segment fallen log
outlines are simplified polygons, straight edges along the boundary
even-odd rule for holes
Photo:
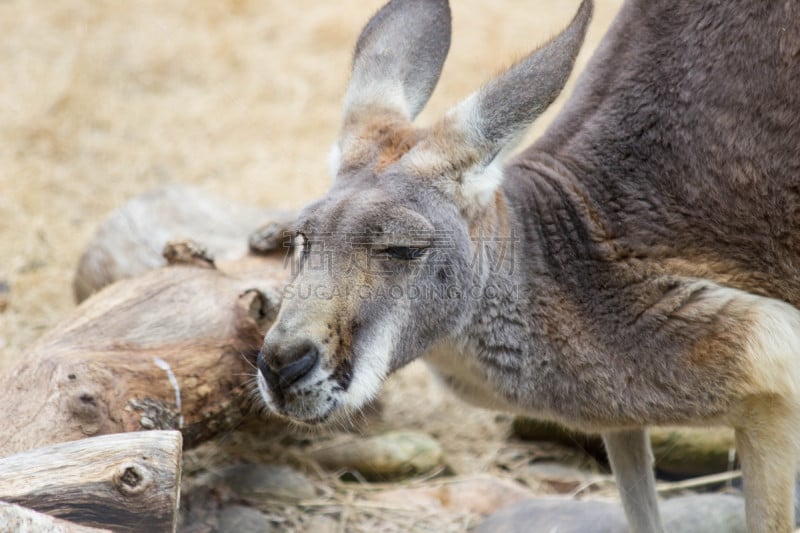
[[[179,251],[175,260],[185,264],[153,270],[138,277],[114,283],[84,302],[65,320],[37,341],[22,357],[19,364],[0,376],[0,405],[4,405],[4,430],[0,438],[0,456],[36,447],[98,435],[149,429],[180,429],[189,447],[236,427],[253,408],[255,359],[264,335],[277,312],[280,288],[285,278],[282,254],[242,259],[226,273],[215,268],[212,262],[191,251],[187,257]]]
[[[78,300],[93,294],[56,327],[34,343],[0,379],[0,401],[4,407],[5,431],[0,436],[0,456],[39,446],[97,435],[148,429],[181,429],[186,446],[192,446],[239,425],[252,407],[256,356],[264,335],[278,310],[281,288],[285,280],[283,236],[293,213],[234,204],[192,187],[169,184],[134,198],[106,218],[85,250],[73,282]]]
[[[66,520],[73,525],[62,523],[5,505],[0,507],[0,523],[7,527],[15,523],[32,525],[28,530],[78,532],[87,530],[76,525],[110,529],[116,532],[174,532],[177,523],[182,453],[181,434],[176,431],[151,431],[97,437],[30,450],[0,460],[0,500]],[[13,531],[26,529],[14,527]]]

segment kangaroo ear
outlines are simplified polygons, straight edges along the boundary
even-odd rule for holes
[[[438,80],[450,45],[451,31],[451,16],[448,0],[392,0],[376,13],[362,31],[355,48],[352,74],[344,102],[343,123],[339,143],[342,159],[346,160],[355,147],[351,146],[355,141],[369,141],[370,135],[384,127],[407,127],[426,104]]]
[[[501,163],[504,158],[517,144],[528,127],[559,95],[573,68],[575,59],[583,42],[593,9],[592,0],[584,0],[572,22],[563,32],[492,80],[452,110],[432,128],[431,133],[404,158],[425,175],[444,176],[445,185],[469,204],[484,203],[492,198],[502,179]]]

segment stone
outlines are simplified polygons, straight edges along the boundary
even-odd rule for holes
[[[366,438],[348,437],[333,444],[313,451],[312,456],[323,467],[330,470],[356,471],[366,479],[372,481],[401,479],[428,472],[443,464],[443,453],[441,447],[437,441],[425,433],[406,431],[398,431]]]
[[[224,533],[234,532],[239,533],[269,533],[273,528],[268,516],[253,508],[239,505],[231,505],[220,510],[219,514],[217,531]]]
[[[406,506],[418,507],[422,509],[434,510],[441,508],[465,514],[475,513],[481,515],[488,515],[508,505],[531,498],[534,494],[523,485],[506,479],[487,475],[461,479],[449,480],[433,486],[393,489],[382,491],[371,497],[375,501],[390,503],[400,503]]]
[[[669,499],[662,503],[661,509],[666,531],[678,533],[714,533],[718,532],[735,533],[746,533],[746,529],[744,498],[728,494],[694,494]]]
[[[516,416],[512,423],[512,435],[522,440],[555,442],[570,447],[580,449],[591,455],[600,459],[605,459],[605,447],[599,435],[589,434],[567,428],[554,422],[540,420],[524,416]]]
[[[227,468],[222,475],[225,485],[242,498],[247,501],[254,504],[273,501],[295,501],[316,498],[316,488],[310,479],[303,474],[287,466],[279,465],[262,465],[240,464]]]
[[[558,492],[571,492],[576,490],[592,480],[598,477],[593,473],[560,463],[552,461],[541,461],[532,463],[522,468],[520,473],[516,473],[518,477],[526,481],[530,477],[540,482],[544,482]]]
[[[620,507],[614,503],[597,501],[582,501],[551,498],[538,498],[524,501],[504,508],[491,516],[475,528],[474,533],[524,533],[536,531],[557,531],[561,533],[583,533],[589,531],[596,533],[615,533],[625,531],[626,523]]]
[[[683,478],[694,477],[727,471],[731,469],[732,452],[735,447],[733,430],[728,428],[653,428],[650,432],[651,445],[656,462],[656,468],[661,475],[673,478]]]
[[[11,290],[8,282],[0,278],[0,313],[4,312],[8,308],[10,301],[10,294]]]
[[[337,521],[329,517],[321,515],[317,515],[310,519],[307,525],[307,531],[310,533],[337,533],[339,529],[339,525]]]
[[[474,533],[521,533],[533,531],[557,531],[561,533],[582,533],[589,531],[596,533],[625,533],[629,531],[622,507],[617,503],[597,501],[581,501],[551,498],[538,498],[524,501],[498,511],[476,527]],[[743,499],[738,496],[723,494],[694,494],[674,498],[661,502],[660,507],[665,531],[677,533],[746,533]]]
[[[794,507],[795,521],[796,527],[800,528],[800,472],[797,472],[795,479],[795,496]]]
[[[659,474],[674,479],[679,479],[719,473],[730,469],[731,452],[734,447],[734,437],[733,430],[726,428],[695,428],[657,427],[650,429],[650,440]],[[565,428],[557,423],[536,420],[528,417],[516,417],[511,430],[515,436],[525,440],[551,441],[568,446],[580,448],[598,459],[605,459],[604,445],[600,436],[587,434]]]

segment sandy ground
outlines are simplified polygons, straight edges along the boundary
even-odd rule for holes
[[[104,215],[131,196],[166,182],[190,183],[238,201],[278,207],[297,207],[323,194],[328,184],[326,154],[337,133],[340,103],[347,79],[352,47],[362,24],[383,3],[379,0],[297,1],[253,0],[139,0],[134,3],[104,0],[0,1],[0,281],[7,281],[11,291],[8,308],[0,313],[0,369],[9,365],[28,345],[72,310],[71,277],[83,247]],[[579,0],[455,0],[453,4],[454,22],[453,45],[439,85],[420,122],[428,123],[511,62],[556,33],[571,19]],[[508,426],[508,417],[465,408],[456,425],[449,410],[433,411],[431,399],[392,401],[400,392],[427,378],[420,366],[403,373],[387,396],[387,416],[401,426],[404,421],[442,438],[458,472],[485,472],[502,451],[503,433],[478,443],[471,437],[491,435]],[[595,16],[576,70],[582,69],[619,6],[621,0],[597,0]],[[535,125],[531,137],[540,134],[563,100],[563,96]]]

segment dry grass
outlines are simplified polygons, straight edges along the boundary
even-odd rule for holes
[[[378,434],[391,429],[408,429],[424,431],[436,437],[445,451],[445,466],[422,477],[388,483],[341,481],[339,473],[325,471],[311,458],[310,449],[328,446],[328,440],[341,437],[324,429],[288,431],[270,426],[262,434],[233,432],[188,453],[184,468],[184,497],[192,498],[192,487],[204,485],[202,481],[204,473],[217,471],[232,462],[289,464],[315,479],[318,495],[314,500],[288,504],[277,501],[265,502],[259,509],[271,516],[280,531],[295,532],[320,530],[317,520],[327,520],[335,531],[352,533],[461,532],[477,525],[484,518],[474,509],[448,505],[446,497],[440,502],[424,497],[444,485],[462,482],[488,475],[525,485],[536,495],[617,500],[616,488],[608,473],[601,472],[595,461],[578,451],[547,443],[534,443],[508,439],[512,416],[468,407],[437,384],[422,363],[413,363],[387,383],[382,398],[384,409],[380,422],[373,421],[357,430],[369,434]],[[525,467],[533,461],[561,461],[597,474],[577,489],[566,492],[525,472]],[[413,494],[409,492],[395,493],[397,489],[420,489]]]
[[[0,1],[0,279],[11,284],[10,308],[0,314],[0,368],[7,367],[36,338],[72,309],[71,278],[81,250],[102,217],[129,197],[170,180],[191,183],[236,200],[271,206],[296,207],[322,194],[327,186],[326,155],[337,133],[340,102],[348,75],[350,52],[360,27],[381,0],[306,1],[196,0],[117,2],[106,0],[64,0],[46,2]],[[532,0],[454,1],[454,42],[440,85],[420,121],[426,124],[513,60],[557,32],[571,17],[579,1]],[[423,368],[413,366],[393,380],[386,393],[386,418],[393,427],[417,427],[441,439],[453,470],[465,475],[493,470],[505,453],[508,418],[465,407],[432,385]],[[577,69],[584,65],[617,10],[621,0],[597,0],[596,15]],[[375,513],[353,504],[349,514],[375,526]],[[531,135],[540,133],[563,99],[538,122]]]

